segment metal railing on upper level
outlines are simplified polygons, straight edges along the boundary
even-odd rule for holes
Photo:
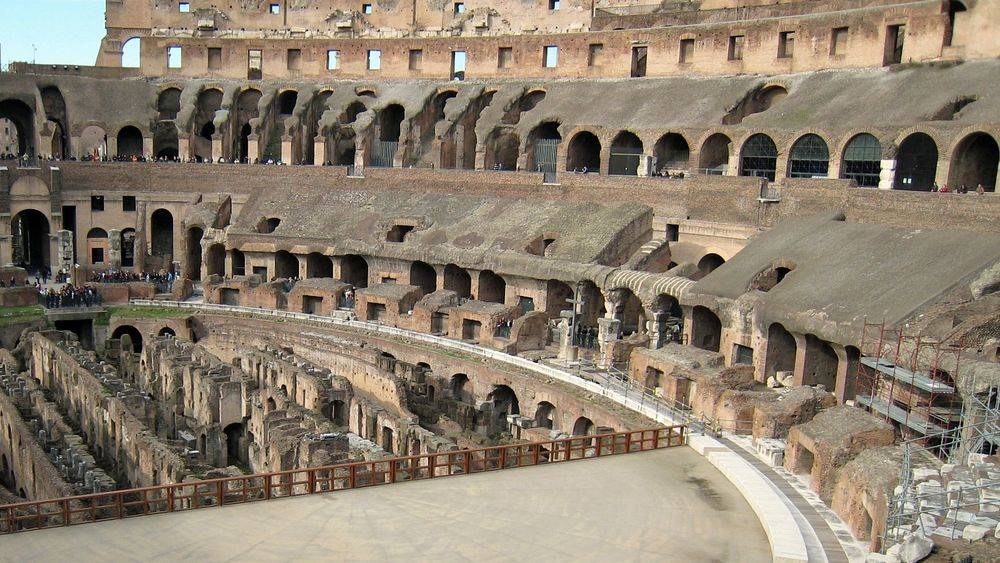
[[[639,452],[684,445],[686,430],[683,425],[660,428],[610,433],[523,444],[501,445],[475,449],[451,451],[251,475],[245,475],[21,503],[0,507],[0,534],[59,527],[161,513],[168,513],[352,489],[410,481],[437,478]]]

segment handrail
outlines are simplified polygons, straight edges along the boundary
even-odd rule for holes
[[[521,444],[501,445],[407,456],[379,460],[352,462],[318,467],[169,484],[14,504],[0,507],[0,535],[153,514],[175,512],[389,484],[615,455],[680,446],[686,444],[686,426],[675,426],[617,432]]]

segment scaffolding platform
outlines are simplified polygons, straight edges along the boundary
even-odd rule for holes
[[[883,399],[879,397],[873,397],[866,395],[858,395],[855,399],[858,404],[889,418],[912,429],[924,435],[936,433],[944,433],[946,429],[926,420],[921,418],[912,412],[888,403]]]
[[[946,394],[955,392],[955,388],[942,382],[933,379],[926,374],[914,372],[896,364],[887,359],[865,356],[860,359],[861,364],[904,383],[911,385],[917,388],[930,393],[941,393]]]

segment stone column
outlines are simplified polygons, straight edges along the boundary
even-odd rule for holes
[[[219,158],[224,156],[222,141],[224,136],[220,133],[213,133],[211,142],[212,150],[212,161],[217,162]]]
[[[152,137],[143,137],[143,155],[148,159],[152,159],[156,157],[153,153],[154,149],[154,141]]]
[[[622,329],[620,320],[612,318],[602,318],[598,320],[598,331],[601,361],[602,366],[606,367],[611,365],[613,359],[612,344],[620,339]]]
[[[55,262],[50,265],[53,274],[56,274],[60,269],[64,269],[72,274],[74,263],[73,234],[70,230],[59,230],[53,237],[53,242],[54,252],[50,255],[56,258]]]
[[[259,135],[255,133],[251,133],[248,137],[248,141],[247,156],[250,163],[254,162],[260,158],[259,141]]]
[[[282,135],[281,140],[281,159],[284,164],[288,165],[293,164],[293,137],[289,135]]]
[[[885,190],[893,190],[896,170],[896,159],[883,159],[881,162],[881,167],[879,179],[878,189]]]
[[[800,386],[804,384],[804,378],[808,352],[807,346],[806,335],[795,333],[791,333],[796,343],[796,350],[793,377],[793,385]]]
[[[666,324],[667,314],[661,311],[650,311],[650,315],[653,320],[648,321],[649,348],[654,350],[661,348],[669,337],[669,333],[666,328]]]
[[[117,138],[112,135],[108,135],[106,141],[107,151],[107,155],[110,157],[118,156]]]
[[[637,170],[637,177],[649,177],[654,168],[653,163],[655,159],[655,156],[646,154],[641,154]]]
[[[327,144],[326,136],[320,135],[314,138],[314,166],[323,166],[326,161],[326,156],[327,152],[326,148]]]
[[[178,151],[179,157],[183,162],[190,158],[190,139],[187,137],[178,137]]]
[[[121,245],[121,231],[118,229],[110,229],[108,232],[108,263],[111,268],[121,268],[121,263],[122,252]]]
[[[574,342],[572,337],[574,332],[569,316],[571,313],[563,311],[563,315],[559,323],[560,339],[560,345],[559,358],[569,362],[576,361],[578,356],[578,349]]]

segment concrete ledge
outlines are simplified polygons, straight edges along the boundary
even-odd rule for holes
[[[708,460],[713,465],[739,490],[759,519],[769,540],[774,562],[805,562],[809,560],[805,540],[794,517],[778,492],[766,477],[741,457],[719,442],[707,436],[689,436],[687,444]]]

